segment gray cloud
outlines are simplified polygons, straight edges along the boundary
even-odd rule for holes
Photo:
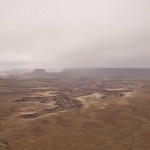
[[[77,67],[150,67],[149,58],[150,60],[150,1],[146,0],[81,0],[63,0],[28,0],[24,1],[14,0],[0,0],[0,53],[1,51],[0,59],[1,69],[6,68],[35,68],[40,67],[51,68]]]

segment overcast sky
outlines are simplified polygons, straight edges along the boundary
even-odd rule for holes
[[[56,68],[79,67],[150,67],[150,0],[0,0],[0,70],[4,69],[21,68]]]

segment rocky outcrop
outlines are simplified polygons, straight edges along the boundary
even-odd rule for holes
[[[104,91],[103,92],[103,96],[100,98],[105,99],[109,99],[116,98],[123,97],[125,94],[120,91],[110,91],[106,90]]]
[[[51,102],[54,102],[54,106],[56,106],[54,108],[46,109],[41,110],[34,113],[29,113],[22,115],[19,116],[19,117],[27,119],[36,118],[40,116],[45,114],[52,113],[65,110],[73,109],[78,108],[82,108],[83,106],[83,104],[79,101],[75,99],[70,97],[63,94],[58,95],[49,97],[27,97],[13,101],[16,102],[23,103],[23,102],[27,103],[25,102],[31,102],[29,101],[43,103],[47,104]]]

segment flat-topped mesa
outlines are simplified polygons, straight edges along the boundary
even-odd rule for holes
[[[39,78],[44,77],[48,77],[49,75],[50,74],[43,69],[35,69],[35,70],[29,73],[24,74],[24,77],[29,77],[30,78],[31,77],[38,78],[41,77]]]
[[[39,75],[47,74],[47,72],[43,69],[36,69],[32,72],[31,73]]]
[[[148,77],[149,79],[150,75],[150,69],[148,68],[67,68],[62,71],[62,74],[81,76],[97,76],[103,78],[108,78],[112,77],[115,78],[124,78],[139,77],[137,78]]]

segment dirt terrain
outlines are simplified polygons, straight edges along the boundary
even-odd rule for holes
[[[26,79],[0,79],[0,150],[149,150],[150,148],[150,101],[150,80],[142,79],[122,79],[118,80],[114,79],[104,79],[97,77],[92,77],[62,76],[62,77]]]

